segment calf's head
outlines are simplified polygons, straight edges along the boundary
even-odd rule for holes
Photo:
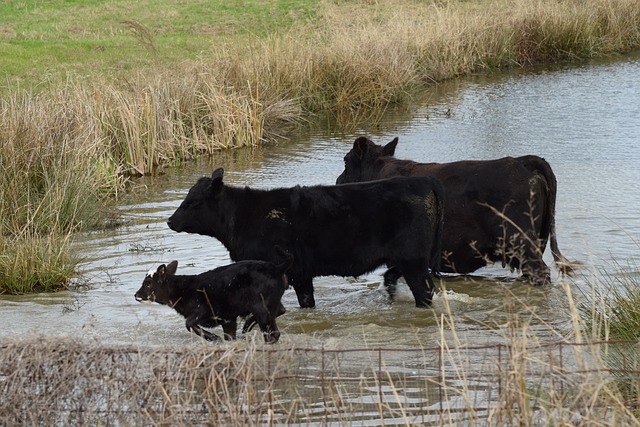
[[[214,222],[212,219],[216,217],[217,208],[222,197],[223,181],[223,168],[218,168],[212,173],[211,177],[203,177],[199,179],[189,191],[186,197],[180,205],[167,221],[168,227],[175,231],[215,236],[216,232]]]
[[[376,162],[380,157],[393,156],[398,142],[397,137],[384,146],[377,145],[367,138],[362,136],[356,139],[351,150],[344,157],[345,170],[339,176],[336,181],[337,184],[367,181],[378,178],[374,175]]]
[[[151,270],[146,276],[140,289],[135,293],[135,297],[138,302],[147,301],[156,302],[162,304],[169,304],[169,285],[166,278],[170,275],[174,275],[177,269],[178,263],[177,261],[173,261],[167,265],[163,264],[159,266],[155,272]]]

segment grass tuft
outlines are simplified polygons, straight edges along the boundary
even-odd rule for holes
[[[592,339],[600,339],[609,343],[602,349],[602,356],[605,362],[617,380],[617,386],[623,394],[625,401],[632,402],[635,407],[640,407],[640,381],[627,373],[640,369],[640,274],[638,268],[632,265],[622,268],[616,265],[612,270],[617,272],[613,273],[608,270],[592,277],[589,282],[594,283],[591,295],[585,296],[584,301],[579,307],[581,316]],[[640,415],[636,408],[636,416]]]
[[[49,233],[44,235],[27,231],[17,236],[8,237],[0,236],[0,293],[19,294],[38,292],[50,292],[68,288],[71,280],[77,273],[74,267],[81,261],[71,252],[71,232],[63,233]]]

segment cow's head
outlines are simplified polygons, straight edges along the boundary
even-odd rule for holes
[[[170,303],[170,285],[167,278],[174,275],[177,269],[178,263],[177,261],[173,261],[167,265],[163,264],[158,267],[156,271],[150,270],[147,274],[140,289],[135,294],[135,299],[139,302],[148,301],[155,302],[166,305]]]
[[[354,182],[360,182],[372,180],[380,178],[376,174],[376,161],[382,157],[393,156],[398,142],[397,137],[384,146],[377,145],[367,138],[363,136],[357,138],[354,143],[353,148],[344,156],[345,169],[335,182],[339,184]]]
[[[215,236],[215,225],[217,209],[223,188],[223,178],[224,170],[219,168],[212,173],[211,177],[203,177],[199,179],[189,191],[187,195],[181,204],[167,221],[168,227],[175,231]]]

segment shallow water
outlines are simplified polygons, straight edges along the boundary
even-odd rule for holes
[[[343,168],[342,160],[357,135],[366,134],[380,144],[398,136],[400,140],[395,156],[420,161],[448,161],[534,154],[547,158],[559,180],[556,219],[560,249],[569,259],[579,260],[598,271],[634,270],[640,235],[640,87],[640,56],[635,56],[577,66],[556,66],[477,76],[442,84],[418,107],[409,112],[390,112],[379,126],[362,128],[346,134],[334,131],[329,125],[309,129],[275,145],[220,154],[214,159],[191,164],[178,171],[169,169],[161,177],[140,179],[119,206],[128,224],[113,231],[87,233],[79,237],[76,249],[87,259],[83,267],[87,289],[25,296],[0,296],[0,336],[56,336],[87,337],[109,343],[134,343],[142,345],[187,343],[199,340],[185,329],[183,319],[166,306],[137,303],[133,296],[148,270],[176,258],[180,262],[179,273],[193,274],[231,262],[226,251],[214,238],[172,232],[165,223],[197,178],[220,166],[225,167],[225,183],[263,188],[334,183]],[[432,309],[416,309],[406,284],[399,287],[398,299],[391,305],[381,285],[381,270],[359,278],[320,277],[315,279],[316,309],[299,309],[293,289],[286,291],[283,302],[288,312],[278,320],[283,342],[303,346],[346,348],[367,346],[426,347],[438,344],[441,338],[438,318],[451,312],[461,339],[472,344],[500,342],[513,309],[530,320],[542,339],[558,339],[547,325],[563,327],[567,305],[561,279],[554,275],[554,285],[535,289],[501,268],[490,267],[471,277],[446,277],[441,284],[449,290],[436,296]],[[575,292],[589,288],[581,276],[568,282]],[[544,257],[551,263],[549,252]]]

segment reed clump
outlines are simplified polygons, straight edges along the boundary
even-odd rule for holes
[[[0,290],[14,294],[23,294],[37,292],[51,292],[67,288],[77,273],[75,266],[80,262],[80,258],[73,254],[72,249],[71,232],[51,232],[43,235],[25,230],[23,234],[15,236],[0,236],[0,283],[2,283]]]
[[[629,383],[639,382],[640,370],[637,365],[611,366],[603,356],[610,347],[610,343],[591,338],[580,309],[581,299],[575,297],[572,283],[562,282],[561,301],[555,301],[561,308],[553,324],[539,317],[526,301],[505,290],[505,310],[509,314],[505,322],[495,325],[498,338],[497,354],[486,350],[493,345],[477,346],[475,352],[486,351],[486,359],[480,361],[469,354],[469,348],[455,325],[455,315],[451,313],[445,300],[447,310],[440,320],[442,359],[455,374],[458,382],[447,389],[462,400],[459,405],[467,408],[475,423],[491,425],[605,425],[610,422],[628,425],[640,425],[640,420],[634,410],[636,403],[619,385],[618,378],[623,375]],[[500,384],[495,389],[478,388],[478,379],[486,379],[489,384]],[[455,420],[455,414],[450,414],[448,420]],[[633,353],[626,348],[625,357]]]
[[[277,136],[287,126],[299,119],[298,107],[293,101],[252,95],[252,88],[234,90],[218,82],[202,68],[194,66],[181,78],[171,81],[168,76],[156,75],[149,77],[141,74],[127,84],[116,85],[103,80],[90,86],[71,80],[63,86],[36,92],[15,91],[0,101],[0,187],[0,237],[17,249],[33,247],[34,243],[23,239],[47,239],[80,230],[109,226],[112,214],[108,206],[125,189],[129,177],[156,173],[158,168],[213,153],[219,149],[261,144]],[[0,293],[22,293],[29,289],[53,289],[66,286],[64,280],[52,287],[33,281],[30,286],[16,284],[21,281],[12,265],[12,260],[33,257],[35,253],[24,250],[10,258],[0,258]],[[59,239],[62,251],[70,252],[71,239]],[[54,258],[60,263],[72,261],[73,256]],[[73,270],[77,263],[73,263],[56,269]],[[30,265],[38,264],[35,258],[23,261]]]
[[[36,291],[48,291],[64,288],[75,274],[78,257],[72,255],[72,234],[78,230],[99,225],[107,216],[106,200],[102,190],[112,188],[96,170],[94,160],[87,154],[88,146],[76,135],[77,124],[83,117],[80,110],[60,98],[49,98],[49,102],[43,102],[44,95],[22,94],[0,100],[0,110],[3,120],[0,132],[0,221],[0,293],[26,293]]]

